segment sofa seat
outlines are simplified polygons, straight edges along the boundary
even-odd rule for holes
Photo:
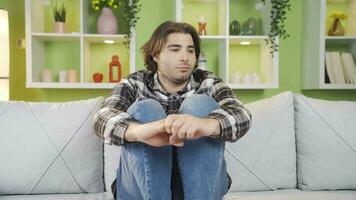
[[[112,195],[111,193],[107,192],[103,193],[87,194],[49,194],[29,195],[14,195],[0,196],[0,200],[113,200]]]
[[[280,190],[272,191],[250,192],[244,192],[228,193],[224,198],[224,200],[302,200],[356,200],[356,191],[354,190],[327,191],[304,191],[296,189],[284,189]]]

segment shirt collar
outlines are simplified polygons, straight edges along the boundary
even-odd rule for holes
[[[195,71],[196,71],[195,69],[189,79],[189,81],[185,87],[181,90],[177,92],[178,95],[182,95],[190,91],[199,87],[199,82],[196,81],[196,75]],[[149,85],[152,90],[161,92],[162,93],[168,96],[171,94],[164,91],[162,86],[159,81],[158,77],[158,73],[156,72],[155,71],[153,78],[149,81]],[[197,80],[199,80],[198,78]]]

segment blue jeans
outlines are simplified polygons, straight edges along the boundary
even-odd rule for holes
[[[178,196],[178,194],[172,194],[171,187],[172,159],[172,146],[154,147],[140,142],[123,145],[122,152],[119,161],[119,166],[117,172],[117,200],[170,200],[174,196]],[[222,199],[227,190],[228,185],[226,167],[224,156],[224,141],[205,137],[197,139],[184,141],[184,147],[177,147],[177,158],[179,171],[185,200],[218,200]],[[133,103],[127,111],[134,119],[141,123],[146,123],[166,118],[165,112],[159,103],[154,100],[150,99]],[[179,109],[179,113],[193,115],[200,118],[205,117],[213,110],[219,107],[218,103],[211,97],[206,95],[191,95],[184,100]]]

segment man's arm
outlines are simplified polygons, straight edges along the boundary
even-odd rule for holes
[[[105,141],[106,143],[118,145],[122,145],[126,142],[143,142],[152,146],[162,146],[166,145],[183,146],[183,141],[177,141],[173,143],[169,143],[169,135],[165,132],[164,125],[164,120],[161,120],[144,124],[140,124],[133,120],[132,117],[125,112],[131,104],[136,100],[136,89],[128,80],[125,79],[115,86],[111,95],[105,100],[101,109],[94,114],[94,133]]]
[[[174,142],[183,139],[195,139],[206,136],[232,142],[236,141],[244,135],[249,129],[251,122],[251,114],[237,99],[231,89],[219,79],[215,78],[209,94],[220,104],[220,108],[213,111],[205,118],[199,118],[191,115],[183,114],[169,115],[166,120],[165,127],[167,133],[171,134],[170,142]]]
[[[94,133],[105,141],[105,143],[113,144],[118,145],[123,145],[125,141],[124,139],[125,133],[130,124],[131,116],[126,113],[127,108],[136,100],[136,90],[132,84],[126,79],[124,79],[115,86],[110,96],[106,98],[103,104],[101,109],[95,113],[94,118]]]
[[[215,119],[219,121],[220,127],[220,135],[216,136],[211,135],[211,137],[216,138],[220,138],[226,141],[234,142],[241,138],[249,129],[251,124],[252,118],[251,114],[242,104],[236,97],[232,90],[228,85],[224,83],[219,79],[215,79],[214,83],[212,87],[212,97],[220,104],[220,108],[213,111],[208,115],[208,118]]]

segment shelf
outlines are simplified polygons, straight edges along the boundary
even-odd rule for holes
[[[227,84],[233,89],[269,89],[278,88],[278,85],[272,84],[261,84],[263,83],[257,84],[251,84],[253,83],[248,84],[240,83],[242,84],[231,83]]]
[[[229,39],[257,39],[262,40],[269,39],[269,37],[264,35],[248,35],[250,36],[244,35],[239,35],[237,36],[229,36]]]
[[[31,6],[26,8],[31,12],[29,16],[34,23],[31,23],[31,29],[35,32],[46,32],[48,33],[53,32],[53,16],[51,4],[51,0],[31,0]],[[67,8],[66,32],[80,32],[80,0],[62,0]]]
[[[198,31],[198,23],[200,20],[200,16],[204,16],[205,20],[207,23],[206,27],[207,35],[227,35],[226,12],[227,5],[225,0],[202,0],[198,1],[186,0],[182,0],[177,3],[177,10],[176,15],[177,21],[183,21],[188,23],[194,26]]]
[[[325,35],[327,35],[327,32],[330,26],[332,25],[333,19],[330,15],[335,12],[342,12],[346,14],[347,18],[343,20],[341,20],[341,23],[345,30],[345,37],[356,37],[356,20],[355,22],[356,14],[356,0],[346,0],[348,1],[342,0],[327,0],[326,3],[326,11],[324,19],[325,19]]]
[[[135,33],[134,29],[129,44],[126,43],[125,26],[124,18],[120,9],[114,11],[118,21],[118,34],[106,35],[108,34],[97,34],[96,29],[96,22],[101,11],[94,11],[90,5],[92,0],[62,0],[68,9],[66,26],[68,30],[64,33],[53,33],[52,28],[53,20],[51,4],[51,0],[25,0],[26,40],[27,49],[26,54],[26,86],[33,88],[87,88],[108,89],[113,87],[116,83],[108,83],[108,72],[109,64],[113,55],[118,55],[122,66],[122,76],[125,76],[135,71]],[[76,82],[59,82],[59,77],[60,73],[69,72],[69,70],[75,70],[76,74]],[[102,83],[94,83],[92,76],[97,72],[104,74],[104,79]],[[52,73],[52,82],[43,82],[43,74],[49,71]],[[106,44],[104,40],[112,40],[113,44]]]
[[[200,39],[203,40],[224,40],[228,37],[227,36],[213,35],[210,35],[206,36],[200,36]]]
[[[270,11],[270,5],[268,1],[264,5],[261,1],[255,0],[230,0],[229,25],[229,27],[231,23],[234,19],[235,20],[239,22],[241,29],[241,33],[242,31],[243,24],[247,22],[249,18],[252,18],[256,20],[256,27],[257,35],[264,35],[268,34],[270,26],[270,14],[269,9]]]
[[[41,82],[34,82],[32,83],[28,83],[27,82],[26,87],[31,88],[55,88],[78,89],[111,89],[118,83],[63,83],[45,82],[47,83]]]
[[[205,55],[208,70],[219,76],[234,89],[265,89],[278,88],[278,52],[274,52],[273,57],[270,53],[271,49],[265,44],[268,39],[270,12],[271,6],[267,1],[265,5],[258,0],[176,0],[176,20],[179,22],[186,22],[191,24],[198,30],[197,24],[200,16],[204,16],[207,23],[207,36],[200,36],[201,40],[201,48]],[[229,35],[229,24],[236,19],[243,22],[250,17],[254,17],[256,20],[257,33],[253,35]],[[237,84],[235,77],[238,72],[242,77],[247,74],[257,74],[260,78],[260,82],[256,83],[243,83],[241,78]],[[243,45],[245,42],[249,42],[249,45]],[[278,44],[278,38],[276,40]]]
[[[260,86],[264,88],[274,88],[278,87],[278,64],[275,58],[279,56],[276,52],[273,58],[267,44],[266,46],[264,39],[234,39],[229,41],[229,59],[228,72],[229,76],[227,78],[228,82],[236,87],[242,86],[244,88],[254,88]],[[250,42],[250,45],[242,45],[241,42]],[[247,83],[243,83],[244,81],[244,77],[247,77],[246,80]]]
[[[339,89],[339,90],[342,89],[356,89],[356,84],[329,84],[325,83],[321,85],[321,89],[336,89],[334,90]]]
[[[125,46],[123,42],[124,40],[123,36],[111,37],[99,37],[96,36],[92,37],[85,37],[84,42],[84,67],[85,65],[84,74],[84,82],[93,82],[92,75],[97,72],[102,73],[104,78],[103,83],[108,82],[109,72],[109,64],[112,60],[112,55],[117,55],[121,64],[122,77],[127,76],[130,72],[130,50]],[[110,39],[116,42],[113,44],[106,44],[102,41],[105,39]]]
[[[356,57],[356,21],[351,19],[356,19],[356,0],[316,0],[314,1],[306,1],[303,10],[305,11],[303,25],[303,34],[304,42],[303,47],[302,86],[303,89],[356,89],[356,84],[344,84],[326,83],[326,73],[327,75],[325,57],[326,52],[337,52],[350,53],[355,61]],[[333,19],[330,17],[331,13],[336,12],[343,12],[347,14],[348,18],[347,20],[342,20],[342,24],[345,29],[345,36],[326,36]],[[339,72],[335,67],[340,65],[334,62],[338,62],[334,57],[332,63],[334,63],[330,69],[335,69]],[[341,73],[345,73],[343,68]],[[344,65],[341,61],[341,66]]]
[[[80,34],[62,33],[64,34],[54,33],[32,33],[32,36],[37,39],[43,41],[79,41],[80,39]]]

